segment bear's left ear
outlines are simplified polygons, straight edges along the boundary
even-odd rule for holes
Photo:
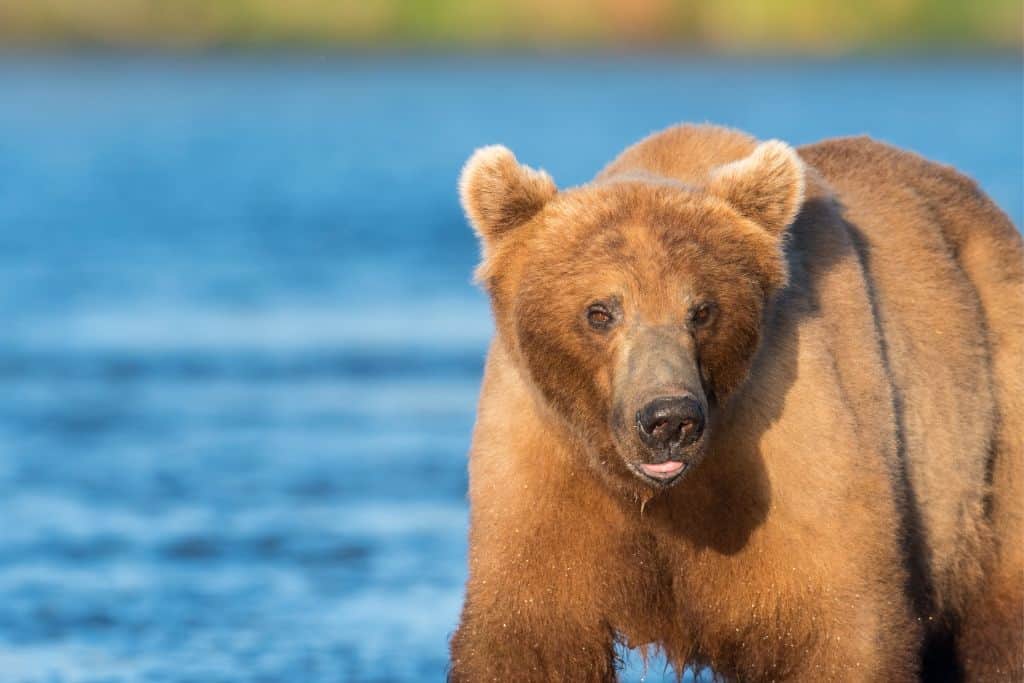
[[[708,187],[709,191],[725,200],[742,214],[760,225],[773,235],[780,236],[795,219],[803,203],[805,180],[804,164],[792,147],[778,140],[770,140],[758,145],[751,154],[744,158],[718,167],[712,172]]]
[[[467,161],[460,176],[459,191],[462,205],[472,225],[486,245],[533,217],[558,192],[554,181],[546,172],[533,169],[519,163],[511,151],[499,144],[478,149]]]

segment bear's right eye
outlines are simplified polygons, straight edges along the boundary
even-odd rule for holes
[[[591,327],[597,330],[604,330],[611,326],[614,321],[614,317],[610,310],[605,306],[601,304],[594,304],[589,307],[587,311],[587,320]]]

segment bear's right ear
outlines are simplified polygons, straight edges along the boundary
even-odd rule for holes
[[[518,163],[512,152],[503,146],[495,145],[481,148],[474,152],[465,165],[460,176],[459,191],[462,205],[472,225],[486,245],[505,233],[529,220],[557,193],[556,185],[548,174]]]

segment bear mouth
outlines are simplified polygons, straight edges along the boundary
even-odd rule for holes
[[[678,460],[669,460],[661,463],[641,463],[634,466],[634,470],[644,479],[655,483],[661,486],[667,485],[675,481],[683,475],[689,468],[689,462]]]

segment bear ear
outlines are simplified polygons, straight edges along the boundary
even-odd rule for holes
[[[805,175],[804,164],[792,147],[778,140],[770,140],[758,145],[751,154],[744,158],[718,167],[712,172],[708,190],[727,201],[743,215],[757,223],[774,235],[780,235],[795,219],[802,205],[804,197]]]
[[[459,191],[462,205],[471,223],[485,244],[529,220],[558,192],[553,180],[547,173],[519,164],[512,152],[503,146],[495,145],[477,149],[466,163],[460,176]]]

